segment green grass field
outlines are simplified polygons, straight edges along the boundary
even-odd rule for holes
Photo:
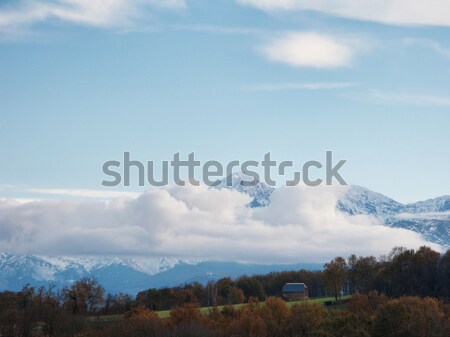
[[[313,298],[301,301],[292,301],[286,302],[289,307],[297,303],[301,303],[305,301],[317,303],[323,305],[327,301],[335,301],[334,297],[326,297],[322,298]],[[107,322],[117,321],[123,319],[123,315],[119,314],[120,315],[105,315],[91,318],[92,320],[96,320],[100,321]],[[156,311],[157,315],[161,318],[168,318],[170,315],[170,310],[165,310],[163,311]],[[346,310],[346,304],[340,304],[338,305],[334,305],[330,307],[325,308],[336,310]],[[204,307],[200,308],[201,313],[207,314],[214,307]],[[245,302],[244,304],[239,304],[233,305],[234,309],[238,309],[241,307],[246,305]],[[352,296],[342,296],[341,300],[347,300]],[[217,306],[218,310],[222,310],[224,306]],[[261,302],[263,304],[265,303]]]
[[[287,302],[287,303],[289,307],[293,305],[293,304],[300,303],[305,301],[318,303],[323,305],[326,301],[335,301],[334,297],[323,297],[325,298],[320,298],[310,299],[299,301],[293,301]],[[166,318],[170,316],[170,310],[165,310],[163,311],[158,311],[156,312],[160,318]],[[199,309],[202,313],[206,314],[211,310],[214,308],[212,307],[203,307]],[[330,309],[343,310],[345,309],[345,304],[341,304],[343,305],[338,305],[330,307],[329,306]],[[238,304],[232,306],[236,309],[237,309],[247,304]],[[340,299],[344,300],[348,299],[352,296],[344,296]],[[224,306],[217,306],[218,310],[222,310]],[[262,304],[264,303],[263,301]]]

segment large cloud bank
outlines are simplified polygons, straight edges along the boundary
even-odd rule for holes
[[[335,203],[343,189],[296,187],[279,189],[274,192],[271,205],[265,208],[253,209],[246,207],[250,197],[235,191],[209,189],[205,187],[170,187],[151,190],[135,198],[115,198],[108,202],[92,201],[39,201],[20,203],[13,200],[0,200],[0,251],[17,254],[66,255],[129,255],[177,257],[181,258],[268,263],[322,262],[338,255],[347,256],[352,253],[364,255],[386,253],[395,246],[417,247],[427,244],[435,248],[440,247],[428,243],[417,234],[406,230],[389,228],[376,223],[374,219],[365,216],[349,217],[335,210]]]

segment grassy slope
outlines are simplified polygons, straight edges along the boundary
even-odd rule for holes
[[[97,320],[105,322],[110,322],[119,320],[123,319],[123,315],[119,314],[120,315],[105,315],[93,318],[91,320]],[[326,297],[324,298],[315,298],[306,300],[306,301],[318,303],[323,305],[325,301],[335,301],[334,297]],[[170,316],[170,310],[165,310],[163,311],[158,311],[156,312],[160,318],[166,318]],[[342,304],[338,305],[334,305],[331,307],[326,308],[337,310],[345,310],[347,304]],[[200,309],[202,313],[207,314],[214,307],[202,307]],[[304,302],[302,301],[291,301],[286,303],[290,308],[294,304]],[[237,304],[232,306],[237,309],[247,304]],[[348,299],[352,296],[342,296],[342,300]],[[218,310],[222,310],[223,306],[218,306]],[[265,302],[260,302],[263,303]]]
[[[327,301],[335,301],[334,297],[326,297],[324,298],[309,299],[305,301],[308,301],[323,304]],[[158,311],[156,312],[160,318],[165,318],[169,317],[170,313],[170,310],[167,310],[163,311]],[[207,314],[214,307],[202,307],[200,309],[202,313]],[[289,307],[296,303],[300,303],[304,301],[289,301],[291,302],[287,302],[287,303]],[[330,308],[341,310],[343,309],[342,305],[337,305]],[[238,305],[233,305],[234,308],[237,309],[246,304],[236,304]],[[352,296],[344,296],[343,295],[342,300],[348,299]],[[222,310],[223,306],[218,306],[218,310]]]

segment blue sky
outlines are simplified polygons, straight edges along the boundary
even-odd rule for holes
[[[242,0],[92,1],[57,0],[53,1],[3,1],[0,7],[0,196],[28,198],[51,196],[55,190],[74,196],[73,190],[101,190],[103,162],[113,159],[120,160],[124,151],[129,151],[135,159],[158,162],[169,159],[176,151],[186,156],[193,151],[200,160],[216,159],[225,163],[230,160],[262,159],[269,150],[277,160],[292,160],[299,163],[314,159],[323,160],[327,150],[332,150],[336,158],[348,160],[343,173],[348,183],[362,185],[406,203],[450,193],[450,141],[450,21],[445,15],[450,9],[444,1],[396,1],[361,1],[369,11],[350,1],[300,1]]]

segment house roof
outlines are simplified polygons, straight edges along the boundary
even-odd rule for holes
[[[304,293],[307,288],[307,286],[303,283],[287,283],[283,286],[282,291],[284,293]]]

